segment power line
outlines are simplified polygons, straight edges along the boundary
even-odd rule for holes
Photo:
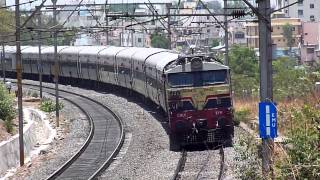
[[[32,4],[32,3],[40,0],[29,0],[29,2],[22,3],[8,6],[4,6],[0,7],[0,9],[7,9],[13,7],[15,7],[19,5],[19,6],[27,4]]]

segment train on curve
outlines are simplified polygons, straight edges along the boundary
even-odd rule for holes
[[[170,126],[170,134],[171,138],[178,139],[181,144],[189,144],[201,142],[228,142],[232,141],[233,133],[234,129],[233,124],[233,112],[230,85],[230,73],[228,67],[208,57],[195,55],[189,56],[181,56],[177,53],[170,50],[154,48],[122,47],[106,46],[58,46],[59,73],[60,79],[87,80],[110,84],[135,91],[152,101],[164,110],[167,114]],[[39,60],[38,47],[22,46],[22,56],[23,76],[37,75],[39,72]],[[41,48],[42,55],[41,66],[44,77],[53,77],[55,71],[54,66],[54,48],[51,46]],[[16,66],[15,54],[17,50],[12,46],[5,46],[5,67],[7,73],[14,73]]]

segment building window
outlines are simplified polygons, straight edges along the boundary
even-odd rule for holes
[[[307,48],[307,53],[309,54],[313,54],[314,52],[314,48]]]
[[[245,38],[245,34],[242,32],[239,32],[235,33],[235,38],[237,39],[241,39]]]
[[[295,27],[292,27],[292,31],[295,31]]]
[[[303,10],[298,10],[298,16],[303,16]]]
[[[138,42],[141,43],[142,42],[141,38],[138,38]]]
[[[310,17],[310,21],[315,21],[315,19],[314,15],[311,15]]]
[[[288,10],[285,10],[286,15],[288,12]]]
[[[207,29],[207,33],[210,33],[210,29]]]
[[[310,4],[310,8],[313,9],[314,8],[314,4]]]
[[[298,4],[299,6],[303,6],[303,0],[298,0]]]

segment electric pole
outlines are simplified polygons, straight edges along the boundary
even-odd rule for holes
[[[5,56],[5,50],[4,43],[2,43],[2,49],[1,58],[2,62],[1,60],[2,66],[2,70],[3,80],[4,84],[6,80],[6,74],[5,73],[6,69]]]
[[[270,18],[271,11],[270,4],[270,0],[259,0],[258,3],[258,12],[260,13],[258,17],[259,25],[259,42],[260,64],[259,62],[260,68],[260,102],[269,102],[273,100],[272,83],[272,55],[271,24],[271,16]],[[273,153],[274,143],[272,138],[262,138],[262,169],[263,177],[269,179],[270,177],[274,180],[273,167]]]
[[[172,44],[170,43],[172,43],[171,36],[171,31],[170,16],[170,12],[171,4],[166,4],[167,8],[167,13],[168,19],[167,23],[168,22],[167,28],[168,32],[169,47],[170,50],[172,48]]]
[[[58,87],[59,71],[59,67],[57,53],[57,20],[56,16],[57,16],[56,6],[57,0],[51,0],[53,4],[53,13],[54,29],[53,27],[54,35],[54,63],[55,61],[54,68],[54,77],[55,87],[56,105],[56,126],[59,127],[59,91]]]
[[[20,27],[20,17],[19,0],[15,0],[15,9],[16,29],[16,35],[15,33],[16,39],[16,63],[17,77],[17,81],[18,95],[17,93],[18,99],[18,104],[19,124],[19,148],[20,162],[20,166],[23,166],[24,164],[24,150],[23,131],[23,116],[22,97],[22,67],[21,56]]]
[[[38,48],[39,52],[38,61],[38,67],[40,88],[40,97],[42,100],[42,62],[41,57],[42,59],[41,50],[41,31],[39,30],[38,33]],[[41,29],[41,13],[39,10],[38,17],[38,29],[40,29]]]
[[[106,0],[105,7],[105,15],[106,29],[106,45],[110,44],[109,43],[108,27],[108,19],[107,15],[108,11],[107,8],[108,0]]]
[[[224,37],[225,49],[224,64],[228,66],[229,64],[228,54],[229,52],[229,47],[228,38],[229,40],[228,33],[228,23],[227,12],[228,8],[227,10],[228,5],[227,0],[224,0],[224,25],[225,35]]]

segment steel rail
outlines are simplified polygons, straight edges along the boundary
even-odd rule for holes
[[[108,157],[102,157],[106,159],[101,163],[96,168],[92,174],[86,174],[88,177],[78,177],[77,174],[72,174],[72,169],[70,175],[65,175],[65,177],[60,177],[77,161],[82,161],[78,159],[85,153],[85,152],[91,144],[102,143],[103,146],[107,146],[106,141],[108,139],[105,134],[102,139],[98,140],[94,140],[92,143],[92,139],[95,134],[96,126],[95,125],[95,121],[94,117],[90,116],[90,113],[86,112],[89,110],[84,111],[88,114],[89,119],[92,119],[92,122],[90,130],[89,136],[82,147],[77,152],[74,156],[73,156],[58,169],[47,178],[48,180],[55,179],[62,179],[66,178],[67,179],[71,177],[79,179],[93,179],[97,178],[99,174],[109,166],[112,162],[114,158],[119,152],[123,144],[125,136],[124,131],[124,124],[121,119],[116,113],[111,110],[111,108],[97,101],[80,94],[64,90],[60,90],[61,92],[74,95],[82,98],[92,102],[100,106],[110,114],[117,122],[120,128],[120,133],[119,140],[116,145],[114,149],[105,150],[105,152],[112,151]],[[31,86],[39,86],[34,84],[24,83],[24,85]],[[87,163],[88,167],[84,169],[92,169],[92,164],[88,164]],[[54,90],[54,88],[49,87],[45,85],[44,89],[49,89]],[[69,101],[73,101],[69,98],[63,97],[63,95],[59,96]],[[97,159],[101,157],[101,152],[97,154]],[[47,93],[52,94],[48,90]],[[83,110],[83,106],[79,108]],[[101,128],[101,125],[96,127]],[[75,102],[71,104],[77,104]],[[95,153],[92,150],[91,153]],[[78,104],[77,107],[81,106]],[[99,151],[98,149],[95,150]],[[33,89],[38,90],[39,89]],[[80,168],[83,169],[83,167]]]
[[[181,178],[181,174],[180,174],[184,169],[185,164],[187,159],[187,152],[184,148],[181,153],[181,156],[179,160],[175,171],[174,172],[173,176],[172,176],[171,180],[180,180]],[[223,145],[219,147],[220,161],[219,174],[217,179],[220,180],[222,180],[224,177],[225,165],[225,161]],[[201,169],[199,173],[202,173],[200,172],[204,170],[202,169]],[[208,148],[207,146],[207,150],[211,150]],[[199,174],[198,174],[196,179],[198,178]]]
[[[225,162],[224,151],[223,146],[220,146],[219,152],[221,160],[220,161],[220,170],[218,178],[218,180],[222,180],[224,177],[225,166]]]
[[[177,180],[181,178],[180,172],[182,172],[184,168],[184,166],[186,162],[187,154],[187,152],[184,148],[181,153],[181,156],[179,160],[175,171],[174,170],[174,174],[172,178],[170,179],[173,180]]]

